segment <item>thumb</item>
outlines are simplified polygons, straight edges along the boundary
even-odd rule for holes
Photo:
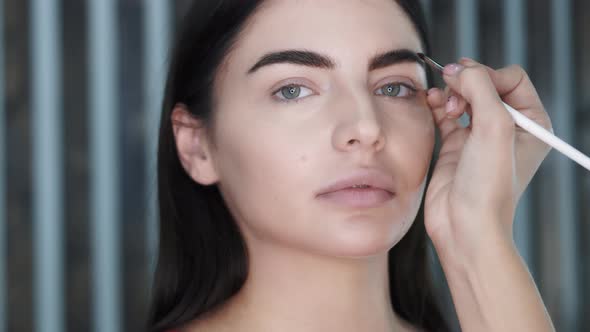
[[[478,64],[467,65],[455,64],[448,64],[443,71],[443,78],[452,91],[460,95],[471,105],[472,113],[472,130],[476,133],[484,133],[493,132],[505,134],[508,130],[513,131],[515,124],[510,114],[505,110],[500,97],[487,69],[483,66]]]

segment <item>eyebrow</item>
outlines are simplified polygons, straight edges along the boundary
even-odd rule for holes
[[[287,63],[301,65],[311,67],[331,70],[336,68],[336,62],[330,57],[313,51],[292,49],[294,50],[286,50],[268,53],[264,55],[248,70],[247,74],[249,75],[255,72],[262,67],[282,63]],[[400,63],[414,62],[419,64],[425,69],[425,64],[419,57],[416,52],[409,49],[396,49],[386,52],[377,54],[371,58],[368,64],[368,71],[372,71]]]

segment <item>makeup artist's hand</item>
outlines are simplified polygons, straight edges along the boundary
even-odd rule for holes
[[[428,94],[428,102],[433,112],[433,117],[442,135],[442,146],[425,199],[425,224],[427,231],[439,253],[461,256],[475,254],[480,250],[484,250],[490,233],[512,242],[512,224],[518,200],[551,148],[527,132],[516,126],[512,118],[502,105],[502,100],[548,130],[552,131],[551,121],[526,73],[518,65],[496,70],[482,65],[470,59],[463,58],[456,64],[446,65],[443,77],[448,86],[446,90],[431,89]],[[466,111],[471,117],[470,125],[464,129],[458,119]]]

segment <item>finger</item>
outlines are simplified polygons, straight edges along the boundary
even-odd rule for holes
[[[466,102],[462,97],[458,95],[453,93],[448,86],[443,90],[432,88],[427,92],[433,96],[430,102],[431,108],[442,107],[444,106],[448,117],[456,117],[461,116],[464,110],[465,110]]]
[[[477,64],[472,65],[452,64],[445,66],[442,77],[452,90],[463,98],[471,105],[472,119],[472,127],[475,134],[480,133],[486,136],[491,133],[495,135],[501,135],[505,137],[511,137],[507,133],[514,132],[514,121],[508,112],[505,111],[504,107],[488,71],[484,66]]]
[[[507,67],[496,70],[489,68],[490,75],[499,94],[504,101],[516,109],[523,108],[531,108],[544,109],[537,92],[528,75],[523,68],[517,65],[512,65]]]
[[[478,64],[478,62],[471,58],[467,57],[461,57],[458,62],[463,65],[466,66]]]
[[[444,94],[439,88],[432,88],[428,90],[427,95],[427,101],[429,105],[431,108],[435,108],[443,106],[445,101]]]
[[[455,94],[456,93],[452,93],[449,97],[445,106],[445,109],[447,113],[447,117],[456,119],[462,116],[468,109],[466,100],[459,95]]]
[[[481,65],[487,70],[500,97],[514,108],[526,108],[535,107],[542,108],[542,104],[535,88],[525,70],[520,65],[512,65],[496,70],[488,66],[481,64],[471,58],[463,57],[458,62],[465,66]],[[534,105],[529,104],[531,101],[535,101]]]
[[[513,65],[496,70],[484,65],[482,65],[488,72],[496,89],[502,100],[527,117],[548,130],[553,128],[551,120],[543,105],[541,100],[534,86],[525,70],[521,66]],[[474,60],[469,58],[461,58],[460,63],[466,66],[473,65],[481,65]],[[517,130],[521,129],[517,126]]]
[[[447,117],[446,108],[446,104],[448,97],[444,94],[442,90],[436,88],[429,90],[427,99],[432,111],[434,120],[436,124],[440,131],[441,137],[443,141],[454,131],[461,128],[460,124],[457,119],[452,119]]]
[[[459,109],[462,109],[461,114],[466,113],[471,117],[472,115],[470,106],[465,99],[460,96],[458,96],[459,100]]]
[[[467,128],[471,128],[471,125],[472,111],[470,106],[464,98],[457,94],[453,94],[457,99],[457,106],[451,112],[448,108],[451,106],[446,105],[447,117],[457,119],[462,118],[463,114],[467,113],[469,117],[470,120],[467,126]],[[458,121],[463,127],[462,121]]]
[[[432,96],[429,101],[429,105],[431,108],[442,107],[444,106],[448,117],[459,117],[465,112],[470,112],[468,105],[465,99],[449,90],[448,87],[443,90],[437,88],[433,88],[429,90],[427,94]],[[456,98],[456,100],[448,102],[452,95]]]

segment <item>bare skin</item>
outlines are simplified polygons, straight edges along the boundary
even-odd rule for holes
[[[245,239],[250,259],[248,279],[240,292],[221,307],[183,327],[181,331],[418,331],[393,312],[388,284],[387,252],[404,236],[414,220],[422,198],[426,198],[426,226],[443,264],[463,331],[549,331],[553,328],[538,293],[512,242],[511,223],[517,200],[550,149],[516,130],[498,103],[498,93],[519,110],[550,128],[550,123],[530,82],[516,69],[493,71],[473,62],[462,62],[468,69],[444,76],[450,90],[412,93],[401,86],[397,96],[385,96],[383,88],[394,81],[423,92],[426,86],[424,67],[407,61],[371,71],[366,65],[375,54],[395,49],[422,51],[419,37],[403,11],[391,0],[350,1],[332,0],[271,1],[253,17],[224,66],[216,83],[216,115],[215,142],[210,142],[203,124],[189,115],[183,105],[177,105],[172,115],[179,156],[188,174],[201,185],[217,184]],[[378,207],[359,209],[337,207],[317,199],[317,191],[338,178],[362,169],[374,169],[390,175],[396,187],[396,198]],[[268,52],[288,49],[309,50],[329,56],[336,64],[331,70],[284,63],[264,67],[251,74],[245,74],[260,57]],[[442,131],[443,150],[430,186],[425,188],[426,176],[433,152],[436,126]],[[281,88],[288,84],[300,86],[300,97],[286,103]],[[457,117],[467,111],[475,117],[472,128],[459,128]],[[457,96],[449,117],[445,111],[448,94]]]
[[[448,85],[446,94],[438,89],[430,89],[428,100],[443,140],[438,162],[426,195],[425,222],[428,234],[434,243],[449,284],[462,329],[466,331],[554,331],[554,327],[532,278],[513,241],[512,229],[517,202],[551,148],[527,132],[515,126],[514,122],[501,104],[502,100],[552,132],[551,121],[526,73],[520,67],[515,66],[494,70],[471,59],[463,58],[458,64],[446,65],[443,78]],[[465,111],[472,117],[471,124],[464,129],[457,120]],[[455,102],[449,102],[449,94],[457,98]]]

